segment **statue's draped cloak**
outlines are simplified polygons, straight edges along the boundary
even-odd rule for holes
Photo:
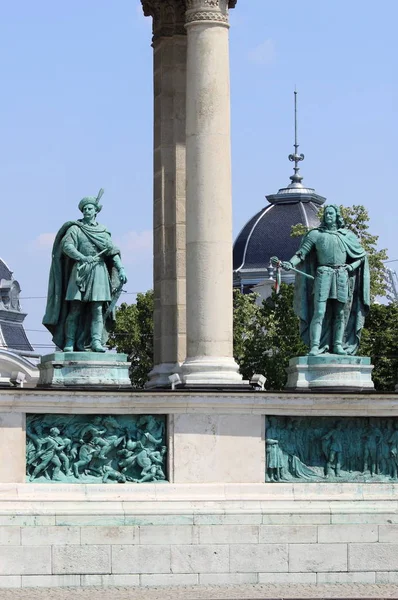
[[[359,345],[361,332],[364,326],[365,317],[369,310],[370,304],[370,274],[367,256],[358,239],[352,232],[346,229],[339,229],[328,234],[337,235],[344,247],[347,254],[347,264],[363,259],[360,265],[349,277],[349,290],[348,299],[345,305],[345,330],[343,346],[348,355],[355,355]],[[314,280],[297,274],[295,280],[294,311],[300,319],[300,334],[305,344],[310,347],[310,325],[314,311]],[[323,322],[320,349],[324,352],[333,348],[332,305],[328,301],[325,318]],[[300,270],[315,278],[317,269],[316,249],[314,246],[300,265]]]
[[[112,243],[110,235],[106,228],[100,225],[94,227],[86,224],[81,221],[69,221],[62,226],[55,237],[52,254],[52,260],[50,269],[46,310],[42,322],[52,334],[54,344],[61,349],[65,346],[65,322],[69,308],[69,303],[65,300],[68,284],[76,261],[65,254],[62,249],[63,239],[70,227],[78,226],[82,232],[95,247],[104,259],[108,272],[112,289],[116,289],[119,283],[118,271],[114,265],[113,257],[121,253]],[[89,345],[90,333],[87,329],[87,324],[91,323],[91,317],[87,313],[90,309],[90,302],[83,301],[80,321],[78,329],[79,333],[77,344],[81,349]],[[114,310],[108,317],[103,329],[102,343],[106,343],[110,327],[115,317]]]

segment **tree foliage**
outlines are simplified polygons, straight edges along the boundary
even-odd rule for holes
[[[266,389],[278,390],[283,389],[287,379],[286,370],[290,358],[306,353],[306,347],[301,340],[299,333],[299,321],[293,310],[293,300],[294,286],[282,283],[279,294],[273,292],[270,298],[262,302],[261,306],[256,305],[256,294],[243,295],[237,290],[234,294],[234,356],[240,367],[241,373],[245,379],[250,379],[254,373],[264,374],[267,380]]]
[[[111,332],[108,344],[110,348],[114,348],[119,352],[128,354],[131,360],[130,377],[132,384],[134,388],[143,388],[148,379],[148,375],[153,366],[153,310],[154,302],[152,289],[146,292],[137,294],[136,303],[130,304],[122,303],[116,312],[116,322],[113,331]]]
[[[341,212],[345,222],[345,226],[352,231],[359,239],[361,244],[368,255],[370,271],[370,289],[372,302],[378,296],[384,296],[386,292],[386,275],[384,261],[388,258],[386,249],[379,250],[377,247],[379,236],[371,234],[369,230],[369,213],[363,205],[355,205],[350,207],[340,206]],[[294,237],[303,236],[310,229],[300,223],[292,227],[291,234]],[[324,208],[322,206],[318,214],[320,220],[322,219]]]
[[[397,382],[398,366],[398,304],[395,302],[386,305],[378,304],[373,304],[367,317],[365,327],[362,333],[359,354],[363,356],[370,356],[374,369],[372,375],[376,390],[385,391],[393,391]]]

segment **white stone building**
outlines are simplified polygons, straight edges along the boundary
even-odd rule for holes
[[[10,380],[31,386],[36,384],[38,377],[38,371],[35,363],[38,356],[35,352],[26,334],[23,324],[26,314],[22,311],[19,299],[21,289],[18,281],[14,279],[12,271],[0,257],[0,385],[10,385]]]

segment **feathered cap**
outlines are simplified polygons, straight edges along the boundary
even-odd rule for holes
[[[98,193],[97,197],[90,196],[86,197],[83,198],[79,203],[78,207],[81,212],[83,212],[84,207],[88,204],[93,204],[96,208],[96,212],[98,213],[102,210],[102,205],[98,203],[104,193],[104,189],[101,188]]]

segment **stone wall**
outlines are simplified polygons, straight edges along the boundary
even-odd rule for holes
[[[39,484],[35,484],[33,493],[28,490],[29,486],[5,486],[0,505],[0,587],[126,585],[136,586],[271,583],[398,583],[398,517],[397,484],[376,485],[364,495],[358,487],[342,484],[340,490],[328,495],[326,483],[313,492],[311,484],[295,484],[274,495],[275,486],[174,486],[163,494],[160,487],[155,492],[152,486],[144,485],[139,500],[133,501],[134,494],[119,493],[117,485],[107,486],[108,495],[99,502],[100,486],[85,486],[86,502],[74,500],[81,492],[71,494],[71,486],[61,486],[54,494],[52,502],[42,500],[49,491],[41,492]],[[245,495],[253,500],[237,500]]]

